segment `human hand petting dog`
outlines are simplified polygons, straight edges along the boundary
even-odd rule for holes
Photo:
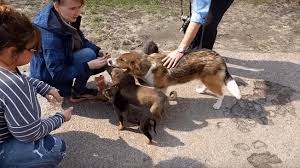
[[[184,57],[184,53],[178,52],[178,50],[175,50],[173,51],[166,56],[166,57],[162,59],[163,65],[164,67],[165,65],[168,69],[170,68],[174,68],[178,62],[182,57],[183,55]]]
[[[102,52],[100,53],[100,52],[98,53],[99,57],[95,58],[97,59],[92,60],[87,63],[90,69],[99,69],[103,67],[107,64],[107,59],[108,59],[112,56],[106,52]]]
[[[45,96],[49,103],[50,102],[61,102],[63,101],[63,97],[61,97],[58,91],[60,91],[54,87],[51,87],[51,89],[49,91],[46,95],[47,96]]]

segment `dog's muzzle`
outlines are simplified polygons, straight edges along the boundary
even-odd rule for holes
[[[110,59],[107,59],[107,62],[108,66],[112,66],[113,60],[112,62],[112,58],[108,58]]]

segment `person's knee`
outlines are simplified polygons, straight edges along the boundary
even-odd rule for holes
[[[64,154],[66,150],[66,146],[65,142],[62,138],[58,137],[53,137],[55,141],[54,144],[55,142],[54,146],[54,150],[61,152],[61,154]]]
[[[44,138],[44,142],[43,145],[44,149],[48,151],[49,156],[48,157],[50,162],[51,160],[57,164],[63,159],[65,155],[66,147],[65,143],[63,139],[55,136],[48,136]]]
[[[95,51],[89,48],[85,48],[83,49],[82,50],[82,51],[89,61],[97,58],[97,54],[94,52]]]
[[[5,144],[0,151],[1,153],[0,158],[1,162],[0,163],[0,167],[53,167],[58,165],[63,159],[65,155],[66,147],[64,140],[58,137],[50,136],[52,135],[48,135],[42,139],[36,141],[32,143],[24,143],[20,142],[15,139],[13,139]],[[15,155],[11,155],[12,152]]]
[[[75,64],[78,63],[82,63],[90,61],[97,58],[97,55],[94,50],[93,50],[89,48],[84,48],[82,49],[81,49],[77,51],[73,54],[74,56],[73,61]]]

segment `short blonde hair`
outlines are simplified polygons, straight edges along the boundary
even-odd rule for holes
[[[53,0],[53,2],[58,2],[58,4],[64,3],[63,2],[63,0]],[[77,1],[81,2],[82,6],[83,5],[85,4],[85,0],[75,0],[73,1]]]

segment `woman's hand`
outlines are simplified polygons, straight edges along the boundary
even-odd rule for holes
[[[63,101],[63,97],[61,97],[58,91],[60,91],[54,87],[51,87],[51,88],[47,94],[45,95],[47,96],[45,96],[49,103],[50,102],[59,102],[59,103]]]
[[[173,51],[166,56],[166,57],[162,59],[163,65],[164,66],[166,66],[168,68],[174,68],[178,62],[182,57],[184,54],[179,52],[176,50]]]
[[[69,107],[68,109],[63,112],[64,117],[64,121],[66,122],[70,120],[73,112],[74,107],[73,109],[73,107]]]

